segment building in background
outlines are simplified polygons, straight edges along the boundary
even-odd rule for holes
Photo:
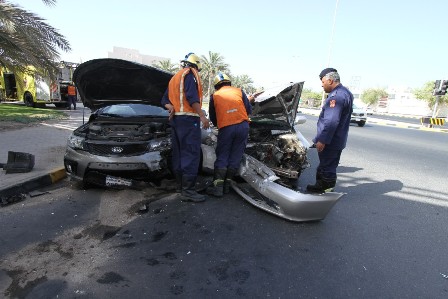
[[[423,116],[430,115],[431,111],[429,107],[427,102],[417,99],[414,95],[411,88],[400,86],[395,87],[390,87],[386,89],[387,94],[388,92],[388,97],[380,100],[377,109],[378,112],[384,112],[393,114],[414,115],[419,116]]]
[[[417,99],[412,92],[412,89],[408,87],[398,86],[384,88],[388,95],[389,96],[379,100],[376,106],[372,107],[374,111],[381,113],[386,113],[407,115],[426,116],[432,114],[427,102]],[[361,97],[364,90],[361,87],[361,76],[353,76],[348,87],[353,94],[355,103],[359,105],[367,105],[362,102]]]
[[[156,56],[148,55],[141,54],[138,50],[134,49],[125,48],[119,47],[115,47],[114,45],[112,52],[108,52],[108,58],[113,58],[126,60],[143,64],[148,65],[152,65],[160,61],[168,60],[170,58]]]

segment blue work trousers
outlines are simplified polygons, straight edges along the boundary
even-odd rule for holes
[[[172,127],[171,142],[172,140],[172,167],[175,174],[193,176],[197,176],[199,168],[201,149],[201,137],[200,118],[193,116],[174,116],[170,123]]]
[[[323,179],[332,180],[336,180],[337,176],[336,170],[338,166],[341,156],[342,150],[338,149],[333,149],[325,147],[323,151],[318,153],[319,160],[319,164],[317,168],[317,173],[320,173]]]
[[[249,131],[249,126],[248,122],[244,121],[244,122],[237,124],[232,125],[221,128],[218,133],[218,140],[216,150],[216,160],[214,166],[215,169],[222,168],[231,168],[238,169],[247,144],[248,135]]]

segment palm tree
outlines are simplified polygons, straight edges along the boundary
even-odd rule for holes
[[[167,60],[162,60],[157,62],[157,63],[152,64],[152,66],[171,73],[176,73],[179,69],[179,65],[172,63],[170,59],[165,59]]]
[[[59,33],[58,30],[49,25],[40,17],[23,9],[16,5],[0,0],[0,66],[7,68],[12,72],[26,72],[29,66],[33,66],[37,73],[42,76],[46,76],[55,77],[58,70],[58,62],[60,58],[58,49],[67,52],[71,50],[69,43],[64,36]],[[44,3],[50,6],[55,4],[57,0],[43,0]]]
[[[255,92],[256,90],[256,88],[252,85],[253,83],[253,81],[248,75],[244,74],[243,75],[231,76],[232,87],[233,86],[240,88],[246,92],[247,94],[251,94]]]
[[[204,94],[205,98],[209,98],[212,92],[213,86],[213,82],[212,82],[214,78],[218,72],[227,72],[229,65],[224,62],[224,57],[217,53],[209,51],[209,56],[207,57],[203,55],[201,56],[202,64],[202,70],[200,73],[201,77],[204,87],[203,89],[207,91],[205,95]]]

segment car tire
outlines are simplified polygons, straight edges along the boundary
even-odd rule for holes
[[[31,107],[35,107],[35,103],[34,103],[32,94],[28,92],[27,91],[24,95],[24,102],[26,106]]]
[[[363,127],[364,126],[366,122],[365,121],[361,121],[357,123],[359,127]]]

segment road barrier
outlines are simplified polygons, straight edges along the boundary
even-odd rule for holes
[[[446,119],[444,118],[439,118],[425,117],[421,117],[421,124],[424,125],[425,125],[431,128],[435,125],[443,126],[445,123]]]

